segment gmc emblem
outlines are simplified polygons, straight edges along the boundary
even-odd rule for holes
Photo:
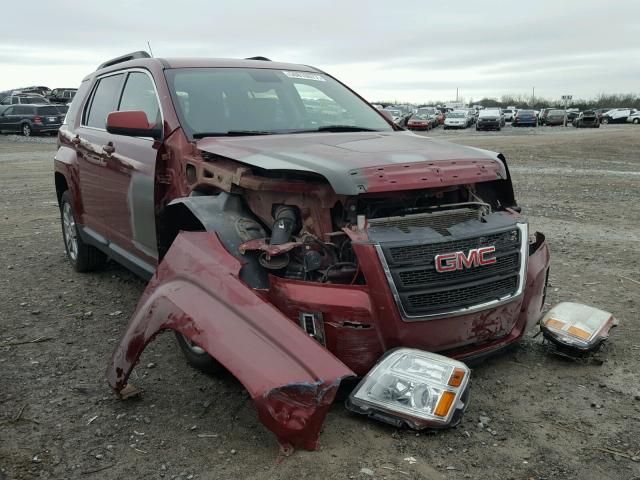
[[[436,255],[435,260],[436,271],[441,273],[459,270],[466,268],[495,264],[497,261],[495,257],[486,257],[495,251],[495,246],[488,246],[469,250],[467,254],[461,251]]]

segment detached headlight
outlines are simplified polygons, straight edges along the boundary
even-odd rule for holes
[[[444,428],[456,425],[460,420],[467,406],[468,388],[470,372],[467,366],[461,362],[439,355],[415,349],[401,348],[387,352],[363,379],[354,390],[347,401],[347,408],[353,411],[399,427],[405,425],[415,429],[432,428]]]
[[[550,309],[539,322],[544,338],[560,349],[559,353],[563,353],[573,356],[583,356],[596,352],[608,337],[611,328],[618,325],[618,321],[609,313],[583,304],[568,302],[562,302]]]

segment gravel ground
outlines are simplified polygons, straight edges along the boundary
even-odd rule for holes
[[[565,300],[585,302],[613,312],[622,322],[608,343],[603,365],[582,365],[547,355],[538,338],[528,337],[514,350],[474,368],[470,407],[459,427],[433,435],[400,430],[349,414],[339,403],[329,412],[318,453],[300,451],[287,458],[279,458],[275,438],[258,421],[249,396],[232,377],[212,378],[189,368],[170,335],[162,335],[146,349],[132,381],[146,392],[140,400],[118,401],[103,378],[108,358],[146,284],[113,262],[102,273],[75,275],[65,259],[53,184],[52,165],[54,139],[0,136],[0,255],[2,319],[0,325],[0,480],[41,478],[166,479],[262,478],[543,479],[640,479],[640,388],[639,265],[636,251],[640,235],[640,127],[621,125],[586,131],[571,128],[505,129],[499,132],[433,130],[428,136],[503,152],[508,159],[518,199],[533,228],[545,232],[552,252],[549,305]]]

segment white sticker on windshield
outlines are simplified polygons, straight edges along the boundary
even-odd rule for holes
[[[323,81],[327,80],[321,75],[307,72],[295,71],[282,71],[287,77],[292,78],[308,80]]]

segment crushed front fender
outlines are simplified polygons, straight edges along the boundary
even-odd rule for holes
[[[341,380],[355,375],[352,371],[280,311],[239,279],[242,263],[225,249],[214,232],[180,232],[145,290],[131,319],[113,354],[107,370],[107,379],[112,388],[120,394],[127,385],[128,378],[146,345],[159,333],[168,329],[180,332],[209,353],[242,383],[253,399],[261,422],[275,434],[284,452],[289,454],[294,448],[317,449],[320,430]]]

